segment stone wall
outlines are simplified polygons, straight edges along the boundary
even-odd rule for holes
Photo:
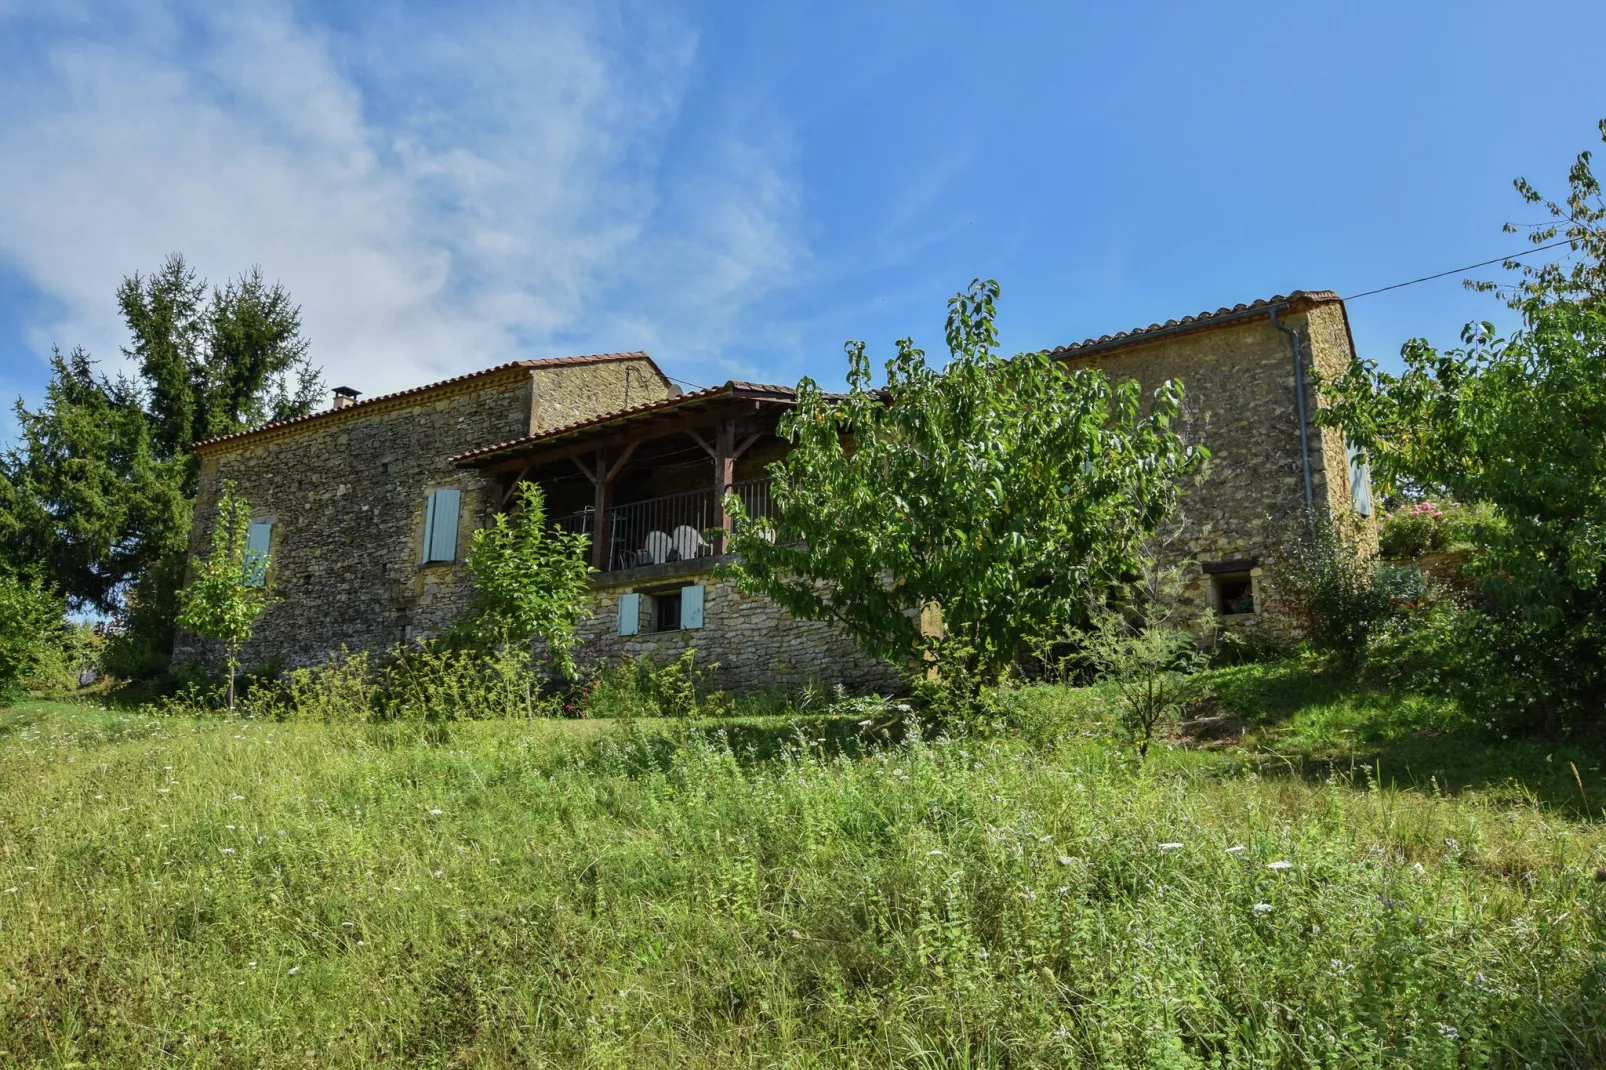
[[[1114,377],[1138,379],[1147,394],[1168,378],[1181,380],[1187,392],[1182,432],[1187,440],[1207,446],[1213,456],[1202,478],[1184,489],[1168,560],[1194,560],[1203,565],[1254,560],[1251,578],[1256,613],[1221,616],[1227,628],[1266,628],[1284,634],[1291,627],[1279,574],[1285,535],[1299,524],[1305,510],[1292,348],[1288,337],[1263,317],[1168,337],[1072,359],[1072,367],[1095,367]],[[1347,363],[1351,347],[1341,305],[1333,303],[1282,316],[1281,323],[1299,332],[1307,370],[1313,364],[1327,374]],[[1309,433],[1312,473],[1318,511],[1349,514],[1348,464],[1340,435],[1311,427]],[[1188,597],[1197,605],[1217,608],[1212,577],[1200,571],[1192,580]],[[1307,373],[1307,413],[1314,415],[1319,399]]]
[[[510,368],[201,448],[202,466],[191,544],[192,554],[205,550],[222,481],[230,478],[251,505],[254,520],[273,519],[271,581],[278,601],[266,608],[244,653],[246,665],[276,660],[287,666],[313,664],[344,646],[375,651],[438,632],[468,605],[472,585],[461,563],[473,533],[494,512],[493,490],[478,473],[449,464],[452,455],[623,407],[658,398],[672,390],[646,359],[583,364]],[[427,492],[452,486],[462,491],[456,562],[421,564]],[[175,660],[217,661],[215,645],[182,633],[175,644]]]
[[[718,665],[710,675],[714,686],[739,691],[759,691],[818,682],[828,686],[840,683],[851,690],[895,694],[904,686],[893,665],[862,653],[836,626],[824,621],[798,621],[770,599],[744,595],[728,580],[711,575],[716,559],[705,558],[594,577],[591,612],[578,626],[578,636],[585,650],[612,660],[627,656],[667,661],[676,658],[689,646],[696,649],[698,666]],[[653,632],[653,594],[673,592],[693,583],[705,586],[703,628]],[[620,595],[641,592],[637,635],[623,636],[617,634]]]

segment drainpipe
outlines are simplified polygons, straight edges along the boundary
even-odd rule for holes
[[[1310,456],[1308,424],[1306,410],[1306,395],[1302,348],[1298,332],[1278,320],[1278,308],[1287,306],[1272,305],[1270,312],[1270,321],[1273,326],[1289,336],[1293,352],[1297,415],[1299,430],[1305,502],[1308,515],[1314,513],[1314,495]]]

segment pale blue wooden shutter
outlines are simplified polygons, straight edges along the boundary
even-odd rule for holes
[[[269,559],[271,548],[271,536],[273,521],[252,522],[248,528],[244,568],[244,585],[251,587],[261,587],[266,585]]]
[[[1370,516],[1372,512],[1372,505],[1369,475],[1369,466],[1365,461],[1363,452],[1353,445],[1348,445],[1347,452],[1349,469],[1352,507],[1359,516]]]
[[[697,629],[703,627],[704,617],[704,588],[701,584],[683,588],[681,594],[681,629]]]
[[[618,634],[622,636],[634,635],[638,633],[640,621],[640,596],[637,592],[620,595],[618,606]]]
[[[456,559],[460,500],[460,491],[456,489],[442,489],[430,493],[426,513],[424,562],[450,562]]]

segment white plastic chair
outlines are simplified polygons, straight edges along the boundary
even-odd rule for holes
[[[675,546],[669,534],[654,529],[648,533],[644,541],[645,548],[650,555],[654,564],[663,564],[668,558],[670,550]]]
[[[703,548],[708,545],[697,529],[689,525],[682,525],[675,528],[671,537],[673,546],[681,560],[695,559],[701,555]]]

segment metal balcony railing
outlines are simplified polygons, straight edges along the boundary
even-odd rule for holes
[[[613,571],[710,556],[716,551],[705,533],[714,525],[717,511],[714,490],[710,488],[617,505],[609,512],[610,548],[603,571]],[[732,493],[739,497],[749,516],[771,516],[773,508],[769,478],[733,483]],[[553,520],[559,529],[576,534],[593,534],[595,527],[595,512],[590,508]]]

